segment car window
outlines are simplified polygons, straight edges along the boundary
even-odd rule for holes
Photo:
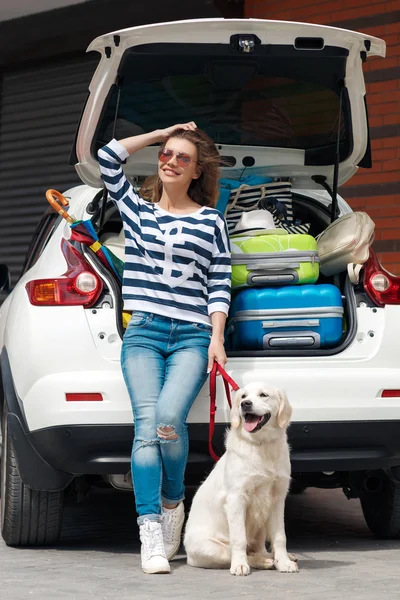
[[[35,264],[47,244],[61,217],[52,210],[51,212],[46,212],[38,224],[34,234],[26,256],[25,262],[22,269],[21,276]]]
[[[246,60],[239,61],[229,56],[229,49],[224,53],[219,45],[178,44],[180,54],[185,60],[179,60],[175,54],[177,44],[155,44],[127,49],[118,72],[123,83],[119,89],[113,88],[106,102],[96,141],[98,148],[112,138],[115,111],[118,104],[117,126],[124,127],[126,136],[166,127],[169,123],[193,120],[218,143],[224,144],[296,148],[316,152],[316,164],[329,164],[326,158],[320,159],[321,149],[330,153],[336,144],[340,105],[340,89],[338,81],[344,76],[347,56],[345,50],[338,48],[326,48],[320,52],[300,52],[283,46],[271,46]],[[340,140],[344,158],[351,150],[351,133],[347,102],[345,98],[340,118]],[[337,73],[337,79],[332,77],[332,73]]]

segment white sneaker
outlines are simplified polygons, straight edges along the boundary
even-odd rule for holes
[[[165,573],[170,573],[170,566],[166,556],[163,540],[161,525],[159,522],[145,519],[143,524],[139,526],[141,545],[141,562],[143,572],[148,574]]]
[[[167,509],[163,507],[162,512],[161,524],[165,550],[167,559],[170,560],[176,555],[179,549],[181,541],[181,534],[185,516],[184,507],[183,502],[180,502],[176,508],[172,509]]]

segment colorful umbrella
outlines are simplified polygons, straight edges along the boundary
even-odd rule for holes
[[[91,221],[89,220],[77,220],[63,208],[69,204],[68,200],[59,192],[53,189],[49,189],[46,193],[46,198],[55,211],[59,214],[69,223],[71,230],[71,240],[79,242],[90,248],[96,255],[105,267],[111,270],[118,282],[122,283],[124,263],[110,250],[100,243],[98,236]]]

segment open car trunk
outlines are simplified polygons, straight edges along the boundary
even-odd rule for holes
[[[71,160],[83,182],[97,188],[102,186],[96,152],[114,137],[119,139],[192,120],[213,138],[224,161],[222,177],[237,180],[250,175],[266,177],[274,181],[290,181],[297,192],[293,194],[293,207],[298,219],[311,224],[310,235],[315,236],[324,230],[330,222],[330,208],[306,195],[323,188],[336,190],[353,176],[358,167],[371,167],[371,157],[365,85],[362,65],[371,56],[385,56],[385,42],[365,34],[332,27],[283,21],[219,19],[199,19],[135,27],[106,34],[93,41],[87,50],[99,52],[100,59],[78,129]],[[327,355],[342,351],[355,335],[356,315],[354,290],[344,275],[326,280],[340,290],[344,311],[342,339],[335,346],[325,349],[311,348],[284,348],[253,351],[235,350],[234,355]],[[131,155],[124,165],[125,174],[137,186],[156,170],[158,146],[152,145]],[[100,235],[121,232],[121,222],[117,209],[110,205],[106,210]],[[324,283],[321,275],[317,283]]]
[[[355,336],[357,328],[356,297],[355,290],[346,273],[333,277],[325,277],[320,273],[317,284],[332,284],[340,290],[344,312],[342,323],[343,328],[341,340],[336,344],[328,348],[317,348],[307,347],[299,348],[289,344],[288,347],[272,348],[265,350],[246,350],[242,349],[228,350],[227,355],[232,356],[326,356],[341,353],[351,342]],[[302,193],[294,192],[292,196],[294,214],[296,218],[311,225],[309,234],[316,238],[330,223],[330,206],[326,206]],[[293,310],[293,317],[300,316],[296,314]]]
[[[130,28],[101,36],[92,42],[88,49],[100,53],[100,61],[89,88],[89,94],[78,129],[71,160],[83,182],[94,187],[102,186],[97,159],[97,150],[114,137],[118,139],[193,120],[216,142],[221,155],[227,158],[227,167],[223,169],[223,176],[238,179],[246,167],[246,175],[254,174],[295,179],[296,189],[319,189],[315,176],[323,177],[332,186],[335,162],[339,153],[338,185],[342,185],[354,174],[358,166],[370,166],[370,148],[365,89],[362,65],[369,56],[385,56],[385,43],[380,39],[364,34],[332,27],[283,21],[219,19],[199,19]],[[152,174],[157,160],[157,146],[149,146],[129,157],[124,167],[127,176],[136,178]]]
[[[299,348],[293,347],[263,350],[229,349],[229,343],[227,343],[227,355],[233,357],[250,356],[327,356],[342,352],[351,342],[354,338],[357,330],[356,296],[355,289],[345,272],[339,276],[331,277],[320,276],[318,280],[319,284],[327,283],[335,285],[340,291],[344,310],[343,321],[343,333],[341,339],[335,346],[327,348]],[[311,225],[310,234],[315,237],[325,229],[330,223],[330,207],[302,193],[293,192],[293,207],[295,216],[303,221],[307,221]],[[108,202],[107,206],[105,223],[100,233],[100,238],[107,247],[108,243],[115,252],[115,242],[121,242],[120,234],[122,226],[122,221],[118,210],[112,202]],[[101,274],[112,287],[114,294],[117,298],[115,309],[119,332],[122,339],[124,333],[123,320],[123,306],[121,289],[101,264],[96,264]]]

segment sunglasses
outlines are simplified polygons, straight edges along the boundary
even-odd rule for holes
[[[171,149],[164,148],[159,150],[158,154],[158,158],[161,163],[166,163],[174,156],[176,157],[176,161],[179,167],[185,168],[189,166],[191,162],[196,162],[191,157],[191,156],[183,152],[177,152]]]

